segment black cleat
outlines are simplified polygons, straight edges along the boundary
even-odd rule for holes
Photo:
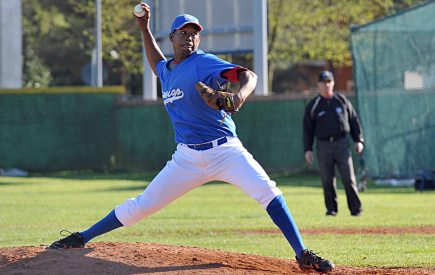
[[[333,211],[327,211],[325,215],[328,216],[336,216],[337,214],[337,212]]]
[[[324,259],[319,256],[318,256],[313,252],[311,250],[305,249],[302,253],[301,258],[296,257],[297,263],[298,261],[299,266],[302,270],[306,270],[313,269],[318,272],[325,273],[329,272],[333,270],[335,266],[331,261]]]
[[[85,244],[84,241],[83,237],[78,232],[72,233],[66,230],[62,230],[61,233],[62,236],[62,232],[66,232],[70,233],[70,235],[66,237],[52,243],[48,248],[51,249],[60,249],[79,248],[83,248]]]
[[[357,210],[359,211],[352,211],[351,214],[353,216],[361,216],[362,214],[362,210]]]

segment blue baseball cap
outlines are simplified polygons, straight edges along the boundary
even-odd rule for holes
[[[323,71],[319,74],[319,78],[318,80],[319,82],[330,81],[334,81],[334,79],[333,74],[329,71],[325,71],[327,70]]]
[[[191,15],[187,14],[181,14],[176,17],[175,18],[172,24],[171,29],[171,33],[175,31],[176,30],[180,29],[186,25],[188,24],[192,24],[196,25],[199,28],[200,32],[203,28],[200,24],[198,19],[195,17]]]

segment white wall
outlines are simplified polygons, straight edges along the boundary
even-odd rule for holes
[[[21,0],[0,0],[0,88],[21,88],[22,84],[22,25],[21,21],[22,19]]]

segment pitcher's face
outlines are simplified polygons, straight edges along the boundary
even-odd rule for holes
[[[191,54],[198,49],[200,42],[200,32],[197,26],[193,24],[188,24],[182,28],[171,33],[170,37],[173,47],[175,55],[180,54],[187,56]]]

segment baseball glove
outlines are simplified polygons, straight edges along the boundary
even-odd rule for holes
[[[195,85],[196,90],[198,91],[200,95],[207,105],[214,109],[219,110],[224,110],[227,112],[234,113],[238,111],[235,105],[235,94],[228,90],[224,90],[220,88],[219,90],[215,90],[202,82],[197,82]]]

